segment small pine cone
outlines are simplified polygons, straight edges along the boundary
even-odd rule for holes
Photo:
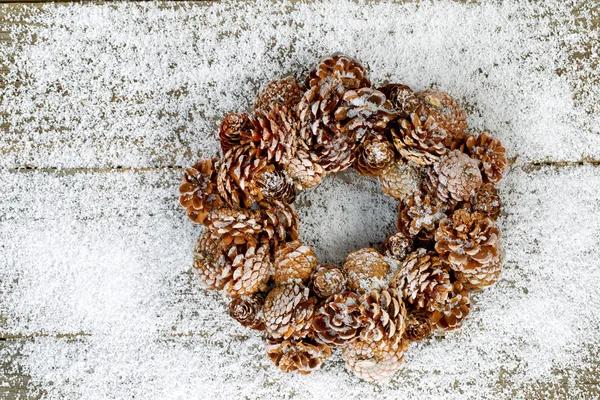
[[[342,271],[342,270],[335,266],[330,264],[321,264],[311,274],[309,286],[318,297],[322,298],[326,298],[337,293],[343,292],[346,288],[347,280]]]
[[[450,138],[455,133],[461,134],[467,127],[465,111],[461,108],[457,101],[447,93],[434,89],[428,89],[417,93],[418,96],[421,100],[421,104],[417,108],[417,112],[422,120],[432,117],[438,125],[448,133]]]
[[[379,178],[382,188],[383,193],[387,195],[400,200],[417,191],[421,185],[421,173],[418,167],[411,163],[407,163],[400,159],[385,168]]]
[[[314,87],[324,81],[333,81],[337,85],[341,86],[343,91],[371,86],[370,82],[367,77],[367,73],[364,67],[354,59],[344,55],[335,55],[322,59],[315,69],[311,71],[307,79],[307,86]]]
[[[272,265],[270,257],[270,249],[267,243],[259,245],[254,241],[249,241],[240,245],[234,245],[221,252],[219,263],[224,267],[224,271],[231,271],[231,277],[224,286],[223,289],[233,297],[243,296],[262,291],[266,291],[267,287],[267,283],[271,275]]]
[[[455,272],[476,271],[487,264],[500,262],[501,254],[499,247],[500,241],[500,232],[494,221],[479,212],[470,212],[465,209],[459,209],[449,217],[441,221],[435,235],[435,248],[441,259],[447,262]]]
[[[277,339],[302,338],[309,332],[312,318],[316,301],[314,298],[309,298],[309,289],[300,283],[284,283],[270,291],[265,300],[263,311],[267,333],[273,338]]]
[[[283,371],[288,373],[297,372],[304,375],[310,373],[321,366],[324,360],[330,357],[332,353],[331,348],[325,344],[317,342],[309,338],[305,338],[298,340],[291,339],[287,340],[268,338],[266,348],[267,355],[272,362]]]
[[[423,242],[432,242],[439,222],[442,219],[446,217],[445,211],[447,207],[433,195],[423,190],[415,192],[412,196],[406,197],[398,206],[398,214],[397,225],[398,229],[411,238],[417,239]]]
[[[282,106],[277,106],[268,114],[257,113],[253,120],[254,129],[244,133],[242,140],[242,144],[250,144],[257,148],[257,152],[264,158],[271,162],[284,164],[293,158],[296,150],[298,131],[298,123],[295,114],[289,109]]]
[[[259,197],[274,199],[283,201],[289,204],[293,203],[296,197],[295,188],[293,183],[290,178],[289,180],[283,171],[276,169],[274,165],[269,165],[256,176],[256,180],[253,184],[261,193]]]
[[[406,323],[406,329],[403,338],[408,340],[412,342],[420,341],[427,338],[431,336],[432,326],[431,318],[429,313],[422,311],[412,311],[408,313]]]
[[[374,89],[365,87],[357,90],[349,90],[344,93],[342,101],[338,106],[334,113],[336,120],[340,123],[342,133],[347,135],[357,141],[362,143],[364,136],[385,130],[389,121],[393,120],[396,116],[392,109],[392,106],[383,93]]]
[[[380,343],[369,341],[364,341],[359,339],[354,341],[342,349],[342,355],[345,360],[347,368],[357,376],[367,380],[379,381],[383,382],[388,380],[399,370],[404,359],[404,354],[408,349],[408,340],[403,339]]]
[[[447,152],[446,142],[448,135],[446,131],[440,128],[432,117],[422,121],[417,113],[413,113],[407,118],[398,119],[391,126],[390,133],[393,143],[400,155],[407,160],[420,165],[430,165],[436,162],[440,156]]]
[[[391,286],[401,290],[406,301],[418,310],[423,310],[431,312],[444,306],[448,294],[452,289],[449,273],[436,254],[423,248],[419,248],[408,256],[400,269],[396,272],[391,281]]]
[[[231,279],[233,271],[225,265],[220,262],[220,239],[214,236],[206,230],[198,239],[194,248],[194,262],[192,271],[199,277],[204,287],[213,290],[221,290]]]
[[[496,282],[502,270],[502,264],[500,260],[499,262],[489,263],[481,266],[481,267],[474,270],[466,270],[462,272],[455,272],[456,279],[462,283],[467,290],[475,291],[480,290],[487,286],[489,286]]]
[[[488,182],[483,185],[476,195],[471,197],[470,203],[473,210],[481,212],[495,221],[500,216],[502,203],[497,190],[493,184]]]
[[[272,110],[278,106],[282,106],[294,112],[296,111],[297,106],[304,94],[305,88],[291,76],[287,77],[273,80],[260,90],[255,100],[254,109],[255,113],[269,114]]]
[[[371,341],[385,345],[391,341],[396,340],[400,340],[406,328],[406,319],[407,311],[403,300],[402,293],[393,288],[384,287],[380,290],[373,291],[362,296],[360,308],[363,315],[368,324],[366,328],[362,330],[360,336],[363,341]]]
[[[403,261],[408,254],[411,250],[413,245],[413,240],[402,232],[396,232],[388,237],[382,246],[383,252],[385,256],[391,257],[399,261]]]
[[[236,320],[245,327],[256,330],[261,331],[265,329],[264,319],[262,311],[264,303],[264,295],[256,293],[252,295],[234,298],[230,303],[228,311],[231,317]]]
[[[262,231],[261,218],[260,213],[254,210],[242,209],[236,209],[224,207],[210,213],[207,219],[207,225],[208,229],[213,235],[221,238],[224,245],[237,244],[244,244],[250,237],[250,241],[254,237],[258,236]]]
[[[347,257],[342,267],[348,279],[348,288],[352,291],[360,293],[368,292],[381,289],[385,284],[385,278],[391,268],[383,256],[374,249],[370,248],[364,248],[350,253]]]
[[[299,219],[293,208],[286,202],[279,200],[272,199],[270,200],[262,200],[259,204],[262,213],[263,233],[263,241],[270,241],[272,249],[276,249],[282,242],[298,240]]]
[[[291,178],[298,190],[302,190],[321,184],[322,178],[326,173],[322,166],[318,164],[318,159],[316,155],[303,149],[298,149],[294,158],[284,165],[284,170],[287,176]]]
[[[482,177],[478,167],[479,161],[472,159],[467,155],[457,150],[453,150],[440,158],[428,172],[428,177],[427,184],[429,189],[434,192],[441,201],[451,204],[461,201],[468,201],[471,196],[475,195],[482,185]]]
[[[241,142],[243,133],[253,129],[253,125],[248,114],[244,113],[239,114],[233,113],[229,113],[221,123],[219,134],[221,148],[224,154],[230,149],[239,146]]]
[[[317,265],[318,261],[311,246],[304,245],[301,240],[295,240],[283,244],[278,247],[275,253],[274,272],[273,278],[276,285],[295,282],[297,283],[306,282]]]
[[[188,217],[194,222],[199,223],[204,223],[210,211],[217,209],[223,205],[223,200],[219,194],[217,183],[217,173],[221,164],[217,158],[201,160],[192,167],[185,170],[184,174],[183,183],[179,188],[180,194],[180,204],[186,209]]]
[[[496,183],[500,181],[507,165],[506,152],[500,141],[482,132],[476,139],[474,136],[469,136],[466,141],[466,145],[472,157],[480,161],[481,170],[485,179],[490,182]]]
[[[384,93],[392,105],[394,110],[398,112],[401,117],[406,118],[415,111],[420,104],[421,101],[415,92],[408,86],[401,84],[389,84],[383,87],[377,89]]]
[[[360,305],[360,297],[356,294],[352,292],[335,293],[321,304],[315,312],[312,322],[312,328],[319,341],[332,346],[343,346],[356,339],[365,325],[365,320],[361,312]]]
[[[384,169],[390,165],[394,161],[396,156],[393,145],[382,135],[370,135],[358,148],[354,166],[357,171],[363,175],[373,177],[381,175]]]
[[[431,321],[436,328],[444,330],[453,330],[462,326],[463,321],[469,313],[471,304],[470,300],[469,293],[461,282],[457,281],[452,285],[452,289],[442,309],[434,311],[431,317]]]

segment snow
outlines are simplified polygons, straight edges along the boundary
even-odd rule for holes
[[[529,162],[600,157],[600,124],[593,112],[599,89],[592,79],[584,88],[582,79],[599,67],[591,61],[579,60],[575,70],[569,56],[599,34],[584,28],[596,14],[583,12],[582,21],[570,21],[568,3],[552,0],[542,4],[460,4],[446,1],[397,4],[384,2],[244,3],[225,2],[196,5],[133,4],[45,6],[29,18],[29,25],[13,25],[13,33],[26,39],[0,49],[0,59],[8,60],[8,82],[19,80],[24,84],[7,86],[0,101],[1,117],[14,131],[0,138],[0,179],[3,183],[0,200],[0,333],[30,335],[35,338],[0,346],[2,361],[20,352],[17,364],[31,379],[31,391],[45,390],[49,399],[155,399],[210,398],[293,399],[592,398],[598,395],[599,335],[600,169],[590,166],[533,168]],[[226,316],[226,302],[219,295],[203,290],[190,272],[193,243],[202,230],[192,225],[178,205],[177,192],[183,170],[155,167],[192,165],[199,155],[217,153],[216,126],[226,112],[248,109],[258,88],[272,77],[312,65],[320,57],[340,50],[363,61],[375,83],[397,79],[419,90],[433,85],[449,91],[467,104],[469,124],[476,128],[488,127],[518,160],[499,188],[505,211],[500,218],[507,263],[500,282],[475,297],[473,314],[461,330],[411,346],[403,370],[388,384],[365,383],[347,372],[338,353],[320,370],[308,376],[284,375],[269,363],[259,334],[245,329]],[[340,265],[349,252],[364,247],[377,247],[394,229],[396,201],[381,194],[379,182],[349,172],[327,177],[321,185],[297,197],[302,239],[314,246],[320,261]],[[23,166],[80,168],[141,167],[145,170],[85,171],[12,171]],[[569,26],[583,24],[582,32],[571,31]]]

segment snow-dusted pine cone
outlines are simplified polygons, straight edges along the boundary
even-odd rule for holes
[[[398,152],[407,160],[420,165],[430,165],[437,161],[439,157],[447,152],[447,148],[445,144],[447,137],[447,133],[437,125],[434,120],[430,118],[422,122],[417,113],[412,113],[408,118],[398,119],[395,123],[390,125],[390,132],[394,144]]]
[[[363,316],[368,325],[361,332],[360,336],[363,341],[371,341],[385,346],[390,342],[396,340],[400,340],[406,328],[406,319],[407,311],[403,299],[403,295],[400,291],[393,288],[384,287],[380,290],[375,290],[362,296],[360,308]]]
[[[367,322],[361,311],[361,300],[359,296],[352,292],[342,292],[333,295],[319,305],[316,310],[312,322],[312,327],[319,341],[334,346],[342,346],[356,339]]]
[[[364,248],[350,253],[343,264],[342,269],[348,279],[348,288],[353,291],[360,293],[381,289],[386,283],[385,278],[391,268],[383,256],[374,249],[370,248]]]
[[[212,234],[221,238],[224,244],[242,244],[257,237],[262,232],[261,217],[260,212],[253,210],[241,209],[237,209],[226,207],[212,211],[207,218],[207,225],[208,229]]]
[[[198,239],[194,248],[194,262],[192,270],[200,279],[202,285],[208,289],[215,290],[221,290],[231,278],[233,271],[220,263],[220,246],[221,239],[212,235],[209,231],[205,231]]]
[[[441,157],[428,172],[428,177],[427,184],[430,190],[435,193],[440,200],[449,204],[464,201],[468,201],[470,197],[475,195],[482,185],[482,177],[479,168],[479,161],[476,160],[457,150],[453,150]]]
[[[228,309],[230,316],[236,320],[242,325],[248,328],[260,331],[264,330],[265,328],[264,320],[262,311],[265,299],[264,295],[256,293],[251,295],[233,298],[229,305]]]
[[[332,353],[331,349],[328,345],[317,342],[309,338],[295,339],[287,339],[287,340],[268,338],[266,348],[267,355],[272,362],[284,372],[297,372],[304,375],[310,373],[321,366],[324,360],[330,357]]]
[[[259,203],[260,209],[262,215],[263,235],[262,241],[268,241],[274,251],[282,242],[298,240],[299,219],[292,206],[284,201],[274,199],[268,200],[265,199]]]
[[[266,158],[270,162],[284,164],[293,158],[297,147],[298,122],[294,112],[284,106],[278,105],[268,114],[257,113],[253,120],[254,129],[244,133],[242,139],[242,144],[250,144],[255,147],[262,158]]]
[[[357,376],[367,380],[380,381],[387,381],[399,370],[404,360],[404,354],[408,349],[408,340],[403,339],[386,342],[382,343],[378,343],[370,341],[365,341],[358,339],[343,348],[342,352],[347,368],[353,372]]]
[[[499,260],[498,262],[490,263],[483,265],[476,269],[472,270],[465,270],[461,272],[455,272],[455,276],[458,281],[460,281],[467,290],[480,290],[487,286],[489,286],[496,282],[502,270],[502,264]]]
[[[326,298],[334,294],[343,292],[346,287],[347,280],[342,271],[342,270],[335,266],[330,264],[321,264],[314,269],[310,277],[310,287],[317,296],[321,298]]]
[[[310,73],[307,79],[307,86],[314,87],[324,81],[331,82],[336,85],[340,86],[342,90],[358,89],[364,87],[370,87],[371,83],[367,77],[367,73],[364,67],[357,61],[345,55],[336,55],[323,58],[316,67]]]
[[[229,271],[231,276],[222,289],[234,297],[246,295],[266,290],[268,281],[270,277],[272,266],[270,255],[270,249],[268,244],[259,244],[254,241],[248,241],[239,245],[232,245],[226,250],[221,251],[218,263],[223,267],[223,271]]]
[[[296,81],[295,77],[289,76],[287,77],[273,80],[260,90],[255,100],[254,111],[257,113],[269,114],[275,108],[278,106],[282,106],[296,113],[297,106],[304,94],[305,89],[303,85]]]
[[[234,113],[229,113],[221,123],[219,133],[221,149],[225,153],[232,148],[239,146],[241,143],[243,134],[253,129],[253,125],[249,115],[245,113],[238,114]]]
[[[286,174],[294,183],[298,190],[303,190],[320,184],[326,172],[322,166],[318,162],[318,158],[315,154],[303,149],[298,148],[294,158],[284,165],[284,170]]]
[[[439,310],[434,311],[431,316],[432,323],[439,329],[446,330],[453,330],[459,328],[469,313],[471,304],[470,300],[469,293],[461,282],[453,282],[452,290],[446,300],[443,307]]]
[[[270,337],[276,339],[303,338],[309,331],[316,301],[314,298],[309,298],[309,289],[300,283],[284,283],[270,291],[266,297],[263,309],[266,330]]]
[[[485,179],[490,182],[496,183],[500,181],[507,165],[507,161],[505,153],[506,151],[499,140],[491,137],[484,132],[477,137],[471,136],[470,135],[466,141],[466,145],[472,157],[480,161],[481,170]]]
[[[223,202],[218,190],[217,183],[217,173],[220,166],[220,161],[216,158],[202,160],[192,167],[185,170],[184,174],[183,183],[179,188],[180,196],[180,204],[186,209],[188,217],[194,222],[199,223],[204,223],[209,212],[222,206]]]
[[[306,282],[317,265],[318,261],[311,246],[305,245],[299,239],[279,245],[275,253],[274,268],[274,273],[273,278],[277,286],[283,283],[300,282]]]
[[[402,232],[396,232],[388,237],[382,246],[383,254],[390,257],[402,262],[411,250],[413,245],[413,240],[408,236]]]
[[[492,183],[489,182],[484,184],[476,194],[470,198],[470,203],[473,210],[481,212],[495,221],[499,216],[501,212],[501,207],[502,205],[500,197],[496,188]]]
[[[261,194],[259,197],[271,199],[281,200],[289,204],[293,203],[296,197],[295,188],[292,180],[287,177],[283,171],[276,169],[274,165],[270,165],[256,175],[254,184]]]
[[[421,172],[418,167],[411,163],[407,163],[400,158],[383,170],[379,176],[379,180],[382,186],[383,193],[397,199],[402,199],[418,190],[421,185]]]
[[[410,114],[414,113],[416,109],[420,104],[421,100],[411,88],[405,85],[399,84],[389,84],[377,89],[385,94],[388,100],[392,104],[394,111],[398,112],[400,117],[407,118]]]
[[[411,311],[407,313],[406,325],[406,329],[403,337],[409,341],[414,342],[422,340],[430,337],[432,329],[432,324],[430,314],[426,312],[422,311]]]
[[[446,217],[447,206],[434,196],[425,190],[419,190],[408,196],[398,204],[398,213],[397,226],[399,230],[409,237],[425,242],[432,242],[439,222],[442,219]]]
[[[369,135],[362,144],[358,147],[357,152],[356,159],[354,163],[354,168],[363,175],[373,177],[381,175],[384,169],[390,165],[395,159],[396,155],[392,144],[381,134],[376,134],[374,135]]]
[[[449,138],[454,134],[459,134],[465,131],[467,127],[466,118],[466,114],[455,99],[451,97],[448,93],[435,89],[427,89],[417,93],[417,96],[422,100],[416,111],[422,121],[432,118],[439,127],[446,131]]]

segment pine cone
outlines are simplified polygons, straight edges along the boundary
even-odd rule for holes
[[[258,174],[256,176],[256,181],[253,183],[261,193],[260,197],[274,199],[283,201],[289,204],[294,203],[296,195],[294,185],[290,178],[289,180],[284,172],[277,169],[276,170],[274,165],[269,165]]]
[[[450,137],[455,133],[461,134],[467,127],[465,111],[459,106],[458,102],[447,93],[434,89],[426,89],[417,94],[421,101],[416,111],[419,115],[422,121],[432,117],[439,126],[439,127],[446,131]]]
[[[439,159],[434,165],[432,170],[428,171],[428,177],[427,184],[430,190],[435,193],[440,200],[447,203],[455,203],[461,201],[468,201],[471,196],[475,195],[482,185],[482,179],[478,165],[478,161],[459,151],[453,150]]]
[[[432,326],[430,315],[429,313],[421,311],[412,311],[408,313],[406,323],[406,329],[403,338],[412,342],[420,341],[427,338],[431,336]]]
[[[184,173],[183,184],[179,187],[180,195],[180,204],[186,209],[188,217],[194,222],[199,223],[204,223],[210,211],[217,209],[223,205],[223,201],[219,194],[217,184],[217,172],[221,163],[217,158],[201,160],[191,168],[186,169]]]
[[[217,177],[217,185],[220,195],[226,203],[232,206],[237,206],[248,208],[257,200],[255,196],[260,196],[260,191],[253,184],[264,169],[268,167],[268,162],[267,158],[262,157],[258,149],[251,145],[245,145],[232,148],[225,153]]]
[[[273,338],[278,339],[301,338],[305,336],[309,331],[316,301],[314,298],[309,298],[309,289],[300,283],[285,283],[276,287],[267,295],[263,310],[267,332]]]
[[[213,235],[221,238],[224,245],[237,244],[243,244],[248,240],[258,236],[262,232],[261,217],[257,211],[245,209],[236,209],[224,207],[210,213],[207,219],[207,225],[208,229]]]
[[[421,184],[421,172],[414,164],[405,162],[401,160],[396,161],[383,170],[381,175],[379,175],[379,180],[382,186],[383,193],[387,195],[400,200],[417,191]]]
[[[352,292],[335,293],[319,306],[315,312],[312,322],[312,327],[319,341],[332,346],[343,346],[357,338],[361,330],[365,325],[365,320],[361,313],[360,304],[360,297]]]
[[[228,272],[231,277],[224,286],[223,289],[233,297],[248,295],[260,291],[266,291],[267,287],[267,283],[270,277],[272,266],[270,258],[270,250],[268,244],[264,244],[258,245],[256,241],[248,241],[243,244],[235,245],[221,251],[218,262],[223,268],[223,273]]]
[[[264,302],[264,296],[261,294],[252,294],[254,295],[245,296],[232,299],[229,305],[229,315],[245,327],[256,330],[261,331],[265,329],[264,319],[263,317],[262,310]]]
[[[441,221],[435,235],[435,248],[441,259],[449,263],[450,267],[457,272],[476,271],[487,264],[499,262],[501,254],[499,250],[500,236],[498,228],[492,220],[479,212],[472,213],[465,209],[459,209],[448,218]]]
[[[493,183],[485,183],[476,194],[477,195],[471,197],[470,202],[473,210],[481,212],[493,220],[497,220],[501,212],[502,203],[497,190]]]
[[[297,145],[298,127],[298,122],[295,115],[291,110],[280,105],[278,105],[268,114],[257,113],[253,120],[254,129],[244,132],[242,139],[242,144],[250,144],[258,149],[259,154],[270,162],[285,164],[294,157]]]
[[[507,161],[505,153],[506,151],[499,140],[492,137],[482,132],[476,139],[474,136],[469,136],[466,141],[466,145],[472,157],[480,161],[481,169],[486,180],[490,182],[496,183],[500,181],[507,165]]]
[[[460,281],[467,290],[480,290],[487,286],[489,286],[496,282],[502,270],[502,263],[500,261],[486,264],[474,270],[466,270],[462,272],[455,272],[455,276],[458,281]]]
[[[413,245],[413,240],[402,232],[397,232],[389,236],[383,244],[382,247],[384,255],[391,257],[399,261],[403,261],[408,254],[411,250]]]
[[[468,291],[464,287],[461,282],[456,281],[452,286],[452,289],[442,309],[434,311],[431,317],[431,321],[438,329],[447,330],[453,330],[462,326],[462,323],[469,313],[471,304]]]
[[[382,381],[387,381],[399,370],[404,359],[404,354],[408,349],[408,340],[400,339],[401,340],[383,341],[384,346],[379,343],[368,341],[356,340],[343,348],[342,353],[346,363],[347,368],[351,370],[357,376],[367,380]]]
[[[307,281],[313,270],[317,265],[318,261],[311,246],[306,246],[299,240],[295,240],[283,244],[278,247],[275,253],[274,270],[273,278],[277,286],[283,283],[299,282],[298,283]]]
[[[367,77],[367,72],[356,60],[344,55],[334,55],[321,60],[317,67],[311,71],[307,79],[307,85],[313,87],[324,81],[331,81],[340,86],[344,90],[358,89],[364,87],[370,87],[371,85]]]
[[[346,287],[347,280],[342,271],[334,265],[328,264],[321,264],[312,273],[310,279],[310,287],[319,298],[326,298],[337,293],[340,293],[344,291]]]
[[[435,253],[429,252],[423,248],[419,248],[408,256],[400,269],[396,272],[391,281],[391,286],[401,290],[406,301],[411,304],[418,310],[425,310],[431,312],[437,309],[441,309],[445,303],[449,292],[452,290],[449,273]]]
[[[337,172],[342,171],[352,166],[356,159],[356,155],[358,146],[358,142],[354,140],[351,136],[344,134],[339,134],[326,141],[319,145],[315,146],[311,149],[317,156],[319,165],[327,172]]]
[[[259,204],[262,215],[263,233],[263,241],[268,241],[271,245],[272,249],[276,249],[282,242],[298,240],[299,219],[294,210],[288,203],[278,200],[272,199],[270,200],[262,200]]]
[[[373,248],[365,248],[352,252],[348,255],[342,268],[348,280],[348,288],[352,291],[361,293],[381,289],[385,284],[385,278],[389,271],[390,267],[384,257]]]
[[[415,92],[408,86],[401,84],[389,84],[383,87],[377,89],[385,94],[387,99],[392,105],[394,110],[398,112],[400,117],[406,118],[416,111],[417,107],[420,105],[421,101]]]
[[[322,365],[323,361],[331,356],[331,348],[325,344],[319,343],[309,338],[305,338],[298,340],[291,339],[287,340],[268,338],[266,347],[266,351],[270,360],[284,372],[297,372],[301,374],[308,374]]]
[[[373,177],[381,175],[384,169],[390,165],[395,159],[395,154],[393,146],[383,135],[369,135],[365,140],[358,148],[354,166],[357,171],[363,175]]]
[[[398,206],[398,213],[397,226],[399,230],[409,237],[425,242],[432,242],[439,222],[442,219],[446,217],[445,211],[448,208],[434,196],[422,190],[413,193],[412,196],[407,196]]]
[[[194,248],[194,258],[193,271],[200,279],[204,287],[213,290],[221,290],[230,280],[233,273],[231,269],[219,262],[220,256],[221,242],[220,238],[214,237],[210,232],[206,231],[198,239]]]
[[[273,80],[260,90],[255,101],[254,109],[255,113],[269,114],[275,108],[278,106],[282,106],[294,112],[296,111],[297,106],[304,94],[305,88],[295,80],[291,75],[287,77]]]
[[[316,155],[305,150],[298,148],[294,158],[284,165],[284,170],[287,176],[291,178],[298,190],[303,190],[320,184],[323,176],[327,173],[322,166],[318,164],[318,159]]]
[[[229,150],[240,145],[244,132],[247,132],[253,129],[253,125],[248,114],[244,113],[239,114],[233,113],[229,113],[221,123],[219,134],[221,148],[224,154]]]
[[[407,118],[399,119],[390,125],[390,133],[394,145],[399,153],[407,160],[415,163],[419,165],[430,165],[437,161],[439,157],[447,152],[446,142],[448,135],[446,131],[440,128],[432,118],[421,120],[417,113],[413,113]]]
[[[406,328],[406,319],[407,311],[402,297],[402,293],[393,288],[384,287],[380,290],[376,290],[362,296],[360,308],[361,312],[368,324],[366,328],[362,330],[360,336],[363,341],[379,343],[384,346],[395,340],[400,341]]]

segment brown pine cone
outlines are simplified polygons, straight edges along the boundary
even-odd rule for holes
[[[423,310],[431,312],[444,306],[448,294],[452,289],[449,273],[447,269],[442,263],[437,255],[433,252],[429,252],[423,248],[419,248],[410,254],[405,261],[400,269],[396,272],[391,281],[391,286],[401,290],[406,301],[418,310]]]
[[[213,290],[221,290],[231,279],[233,271],[225,265],[220,262],[220,244],[221,240],[206,230],[198,239],[194,248],[194,262],[192,271],[199,277],[204,287]]]
[[[383,193],[387,195],[400,200],[417,191],[421,185],[421,173],[418,167],[411,163],[407,163],[401,159],[396,161],[383,170],[381,175],[379,175],[379,180],[382,186]]]
[[[300,283],[284,283],[270,291],[265,300],[263,311],[267,333],[273,338],[277,339],[302,338],[309,332],[312,318],[316,301],[314,298],[309,298],[309,289]]]
[[[433,242],[436,229],[440,220],[446,217],[445,211],[447,210],[447,206],[425,190],[421,190],[413,193],[405,198],[398,206],[398,211],[397,228],[407,236],[425,242]]]
[[[381,289],[386,284],[385,279],[390,269],[390,266],[382,255],[372,248],[364,248],[350,253],[341,267],[348,279],[348,288],[353,291],[360,293],[368,292]]]
[[[435,89],[427,89],[417,93],[417,96],[421,99],[421,103],[417,108],[417,113],[423,121],[431,117],[441,128],[447,132],[449,137],[456,133],[460,134],[467,128],[466,117],[466,113],[460,106],[456,100],[451,97],[448,93]]]
[[[393,143],[400,155],[407,160],[420,165],[430,165],[437,161],[439,157],[447,152],[446,142],[448,135],[446,131],[440,128],[432,117],[422,121],[417,113],[412,113],[409,117],[396,120],[393,124],[390,124],[390,133]]]
[[[470,135],[466,141],[466,146],[468,149],[471,156],[480,161],[481,170],[485,179],[490,182],[496,183],[500,181],[507,165],[506,151],[499,140],[493,138],[485,133],[482,133],[476,138]]]
[[[453,330],[462,326],[463,321],[469,313],[471,304],[468,291],[464,287],[461,282],[456,281],[452,286],[452,289],[442,309],[434,311],[430,318],[435,327],[444,330]]]
[[[384,169],[390,165],[394,161],[396,157],[393,145],[382,135],[369,135],[362,144],[358,147],[357,152],[356,159],[354,163],[354,168],[362,175],[373,177],[381,175]]]
[[[275,253],[274,272],[273,278],[276,285],[295,282],[299,283],[307,281],[318,262],[314,252],[311,246],[304,245],[301,240],[295,240],[283,244],[278,247]]]
[[[230,149],[239,146],[241,142],[243,133],[253,129],[253,125],[248,114],[244,113],[237,114],[235,113],[226,114],[225,119],[221,122],[219,134],[221,148],[224,154]]]
[[[422,311],[412,311],[408,313],[406,323],[406,329],[403,338],[408,340],[412,342],[420,341],[427,338],[431,336],[432,326],[431,318],[429,313]]]
[[[290,204],[294,202],[296,197],[295,188],[291,179],[288,179],[283,171],[276,169],[274,165],[269,165],[258,174],[256,175],[254,185],[262,194],[258,197],[280,200]]]
[[[330,264],[323,264],[316,267],[316,269],[311,274],[309,286],[318,297],[322,298],[326,298],[337,293],[343,292],[346,288],[347,280],[342,271],[342,270],[335,266]]]
[[[335,55],[329,57],[323,58],[319,63],[316,68],[312,70],[307,78],[307,85],[313,87],[324,81],[333,81],[336,85],[340,85],[342,90],[348,90],[371,86],[370,82],[367,77],[367,73],[364,67],[354,59],[344,55]]]
[[[285,202],[280,200],[270,199],[272,200],[262,200],[259,204],[262,215],[263,233],[262,241],[268,241],[271,245],[272,249],[276,249],[282,242],[298,240],[299,219],[292,206]]]
[[[194,222],[203,224],[210,211],[214,210],[222,206],[224,202],[219,193],[217,185],[217,173],[220,166],[220,161],[216,158],[202,160],[192,167],[185,170],[182,184],[179,189],[180,193],[180,204],[186,209],[188,217]]]
[[[461,282],[466,289],[473,291],[482,290],[484,287],[489,286],[496,282],[502,270],[502,264],[499,260],[498,262],[490,263],[483,265],[476,269],[472,270],[466,270],[462,272],[455,272],[456,279]]]
[[[319,165],[327,172],[337,172],[342,171],[352,166],[356,159],[356,155],[358,146],[358,142],[348,135],[342,133],[337,135],[317,146],[314,146],[311,150],[317,155]]]
[[[312,322],[312,327],[319,341],[334,346],[342,346],[356,339],[365,325],[365,320],[360,308],[360,297],[356,294],[352,292],[335,293],[317,307]]]
[[[231,246],[222,250],[218,262],[224,268],[223,271],[227,271],[231,273],[231,277],[224,286],[223,289],[233,297],[248,295],[260,291],[266,291],[267,287],[267,283],[270,277],[272,266],[270,255],[270,250],[268,244],[259,244],[255,241],[248,241],[243,244]]]
[[[373,135],[377,132],[381,132],[385,130],[389,121],[393,120],[396,116],[392,109],[391,103],[387,101],[385,95],[381,92],[371,88],[365,87],[357,90],[349,90],[344,93],[343,97],[334,114],[336,119],[340,124],[342,133],[361,143],[366,135]]]
[[[235,298],[230,302],[228,310],[231,317],[238,321],[242,325],[245,327],[256,330],[261,331],[265,329],[264,319],[262,311],[264,302],[264,295],[256,293],[248,296],[244,296]]]
[[[250,144],[258,149],[261,156],[271,162],[284,164],[293,158],[297,147],[298,123],[294,112],[289,109],[282,106],[278,105],[268,114],[257,113],[252,121],[254,129],[243,133],[241,144]]]
[[[402,293],[393,288],[384,287],[380,290],[376,290],[362,296],[360,308],[361,312],[368,324],[366,328],[361,331],[360,336],[362,341],[379,343],[384,346],[395,340],[400,341],[406,328],[406,319],[407,311],[403,300]]]
[[[298,190],[303,190],[320,184],[326,172],[318,162],[318,156],[303,149],[298,148],[294,158],[284,165],[284,170],[287,176],[291,178]]]
[[[472,159],[467,155],[457,150],[453,150],[439,159],[428,172],[428,177],[427,184],[429,189],[436,194],[441,201],[451,204],[461,201],[468,201],[471,196],[475,195],[482,185],[482,177],[478,167],[479,161]]]
[[[349,369],[357,376],[367,380],[380,381],[387,381],[399,370],[404,359],[404,354],[408,349],[408,340],[403,339],[380,343],[369,341],[364,341],[359,339],[354,341],[342,349],[342,354],[345,360],[347,368]]]
[[[477,195],[471,197],[470,202],[472,210],[481,212],[495,221],[500,216],[502,203],[497,190],[492,183],[489,182],[484,184],[476,194]]]
[[[260,90],[255,100],[254,109],[255,113],[269,114],[275,108],[278,106],[282,106],[294,112],[296,111],[297,106],[304,94],[305,88],[291,76],[287,77],[273,80]]]
[[[448,218],[441,221],[435,235],[435,248],[441,259],[447,262],[455,272],[475,271],[488,264],[499,262],[501,255],[499,248],[500,238],[499,229],[491,219],[479,212],[472,213],[465,209],[459,209]]]
[[[383,254],[390,257],[402,262],[411,250],[413,245],[413,240],[408,236],[401,232],[396,232],[388,237],[382,246]]]
[[[309,338],[303,338],[298,340],[292,339],[285,340],[268,338],[266,348],[267,355],[272,362],[284,372],[297,372],[304,375],[310,373],[321,366],[324,360],[330,357],[332,353],[331,348],[325,344],[319,343]]]
[[[394,110],[397,111],[402,118],[408,118],[417,108],[420,105],[421,101],[415,92],[408,86],[401,84],[389,84],[377,89],[384,93],[392,105]]]
[[[237,209],[226,207],[212,211],[207,218],[207,225],[208,229],[213,235],[221,238],[224,245],[237,244],[243,244],[248,240],[258,236],[262,232],[261,217],[260,213],[254,210],[244,209]]]

